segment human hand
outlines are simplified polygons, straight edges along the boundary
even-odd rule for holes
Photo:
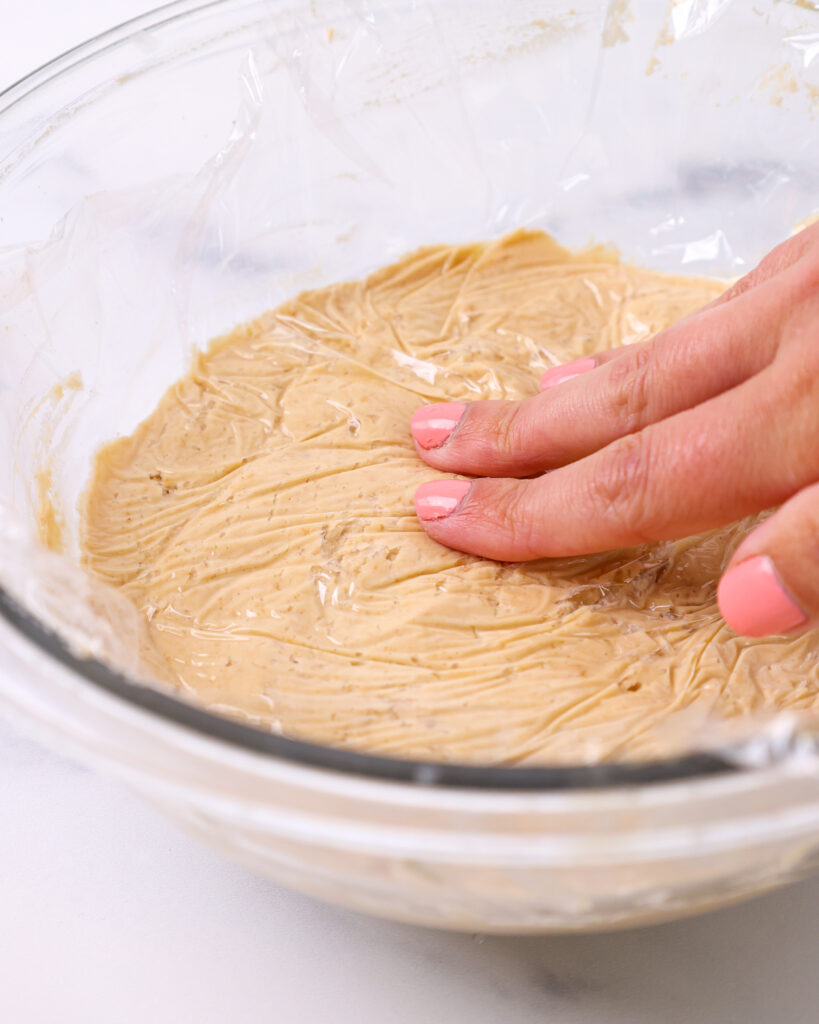
[[[415,496],[416,511],[430,537],[452,548],[504,561],[577,555],[690,535],[781,505],[739,545],[719,583],[718,600],[723,617],[736,632],[755,637],[819,625],[819,223],[779,245],[758,266],[714,302],[646,342],[587,357],[545,372],[540,394],[522,402],[485,401],[424,406],[412,416],[412,430],[418,453],[434,469],[477,477],[474,481],[441,479],[421,486]]]

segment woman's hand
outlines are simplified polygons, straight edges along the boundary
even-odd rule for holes
[[[721,580],[718,593],[720,611],[736,632],[756,637],[819,625],[819,224],[785,241],[719,299],[649,341],[555,367],[543,375],[540,395],[519,403],[493,401],[425,406],[413,414],[412,431],[420,456],[436,470],[478,477],[474,481],[438,480],[420,486],[415,497],[417,513],[430,536],[449,547],[504,561],[582,554],[694,534],[781,504],[780,508],[741,543]]]

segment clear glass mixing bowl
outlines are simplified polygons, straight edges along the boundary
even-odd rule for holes
[[[393,918],[472,930],[540,931],[602,928],[668,918],[743,897],[800,876],[819,862],[819,765],[814,741],[785,719],[737,748],[651,764],[522,769],[414,763],[318,747],[220,718],[139,683],[128,660],[134,617],[87,579],[77,565],[77,504],[98,444],[134,427],[188,362],[193,347],[304,288],[360,275],[423,243],[485,238],[522,225],[545,227],[568,244],[613,239],[630,259],[661,269],[736,275],[814,210],[819,183],[819,16],[806,5],[687,0],[667,5],[548,0],[404,2],[183,0],[115,29],[27,77],[0,99],[0,707],[66,752],[117,774],[182,826],[260,872],[322,898]],[[49,553],[36,542],[38,516],[64,554]]]

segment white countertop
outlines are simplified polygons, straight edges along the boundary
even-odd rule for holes
[[[306,1022],[483,1024],[545,1022],[557,1024],[813,1024],[819,1017],[819,879],[706,917],[648,929],[605,935],[516,939],[451,935],[377,921],[315,903],[255,877],[185,837],[114,782],[53,756],[0,722],[0,1020],[5,1024],[89,1024],[252,1022],[269,1019],[286,1024]],[[144,0],[0,0],[0,88],[89,35],[150,7]]]
[[[265,1020],[290,1024],[624,1024],[815,1024],[819,1002],[819,878],[743,905],[684,922],[606,935],[529,938],[478,937],[435,932],[371,919],[320,904],[259,879],[184,836],[114,782],[60,760],[0,725],[0,922],[0,1019],[6,1024],[243,1024]]]

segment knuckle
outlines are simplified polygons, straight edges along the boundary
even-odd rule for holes
[[[533,520],[531,504],[528,500],[528,488],[525,482],[497,482],[492,489],[491,501],[492,519],[513,537],[520,548],[530,548],[537,524]]]
[[[814,299],[819,298],[819,248],[816,252],[812,252],[800,261],[799,266],[799,284],[803,293],[804,298],[808,301]]]
[[[814,418],[816,408],[819,407],[819,347],[816,343],[819,339],[819,331],[814,332],[812,324],[805,333],[804,344],[799,344],[797,352],[799,358],[792,358],[790,352],[782,354],[777,362],[778,380],[778,387],[790,410],[801,412],[805,423],[811,422]],[[815,453],[819,456],[819,449],[814,448]]]
[[[615,442],[608,447],[590,482],[592,508],[609,523],[618,527],[628,542],[647,542],[654,539],[647,530],[647,515],[650,508],[652,486],[651,459],[648,441],[644,434],[632,434]]]
[[[799,235],[795,235],[781,243],[768,253],[754,269],[746,276],[752,280],[753,284],[761,283],[777,276],[787,270],[803,258],[808,248],[806,239]]]
[[[528,412],[525,402],[505,409],[495,422],[495,443],[498,450],[511,455],[525,450],[530,442],[530,433]]]
[[[809,249],[808,240],[800,235],[796,235],[775,247],[761,260],[759,264],[738,280],[721,296],[720,301],[725,302],[742,296],[787,271],[795,265],[801,263]]]
[[[513,452],[518,444],[519,422],[518,406],[504,410],[495,422],[495,444],[498,449],[504,452]]]
[[[611,402],[616,420],[622,430],[627,433],[640,429],[647,421],[650,410],[650,381],[655,361],[655,356],[651,345],[636,350],[626,358],[615,360],[610,364]]]
[[[511,450],[514,443],[510,423],[513,413],[512,408],[506,408],[499,403],[489,402],[485,403],[475,403],[461,425],[457,429],[448,448],[448,452],[460,460],[459,465],[465,460],[467,465],[484,465],[487,461],[492,462],[498,454],[502,455]]]
[[[810,506],[806,519],[806,535],[805,540],[807,560],[810,565],[819,568],[819,484],[815,484],[808,490],[808,499]]]
[[[743,295],[754,288],[762,278],[762,264],[760,266],[751,271],[732,284],[719,298],[720,303],[727,303]]]

